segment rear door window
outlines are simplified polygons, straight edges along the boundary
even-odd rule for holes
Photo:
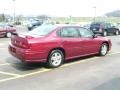
[[[61,35],[59,36],[63,37],[67,37],[72,38],[79,37],[79,33],[77,29],[78,28],[70,27],[65,27],[64,29],[63,27],[60,33]]]
[[[91,27],[100,27],[100,24],[91,24]]]
[[[57,26],[53,25],[43,25],[41,26],[40,26],[29,32],[27,35],[34,36],[35,37],[44,36],[48,34],[53,31],[53,30],[57,28]]]

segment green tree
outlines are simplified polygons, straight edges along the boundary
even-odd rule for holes
[[[2,22],[6,20],[5,14],[0,14],[0,21]]]

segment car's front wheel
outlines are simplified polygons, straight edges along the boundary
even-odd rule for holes
[[[62,51],[60,50],[53,50],[50,54],[48,58],[48,59],[47,63],[49,67],[54,68],[58,67],[63,63],[64,59],[64,55]]]
[[[108,50],[108,45],[105,43],[104,42],[101,46],[99,53],[100,56],[105,56],[107,54]]]

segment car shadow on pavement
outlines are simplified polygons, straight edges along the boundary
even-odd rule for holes
[[[25,71],[38,69],[43,68],[49,69],[49,67],[44,63],[26,63],[22,62],[19,60],[15,58],[11,57],[10,57],[6,59],[6,61],[11,67],[16,69],[20,71]],[[70,59],[64,62],[64,64],[74,63],[75,62],[88,59],[95,57],[95,55],[91,55],[93,56],[82,57],[73,59]]]
[[[45,67],[45,64],[43,63],[26,63],[22,62],[19,60],[15,58],[11,57],[10,57],[6,59],[6,62],[11,66],[13,67],[11,68],[14,68],[18,70],[23,71],[34,70],[40,68],[38,69],[43,68]]]
[[[91,90],[120,90],[120,78],[115,78],[107,82],[103,83],[95,88]]]
[[[78,62],[76,61],[81,61],[92,58],[98,56],[96,55],[92,55],[88,56],[85,56],[73,59],[70,59],[64,62],[64,64]]]

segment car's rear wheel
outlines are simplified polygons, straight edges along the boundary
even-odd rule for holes
[[[7,34],[6,32],[6,37],[9,38],[10,38],[12,34],[9,32]]]
[[[107,36],[108,32],[107,34],[107,31],[104,31],[103,34],[103,36]]]
[[[100,56],[105,56],[107,54],[108,50],[108,45],[105,43],[104,42],[101,46],[99,53]]]
[[[47,63],[49,67],[54,68],[58,67],[62,64],[64,59],[64,55],[62,51],[60,50],[53,50],[50,54],[48,58],[48,59]]]
[[[119,35],[119,31],[117,30],[116,29],[115,35]]]

